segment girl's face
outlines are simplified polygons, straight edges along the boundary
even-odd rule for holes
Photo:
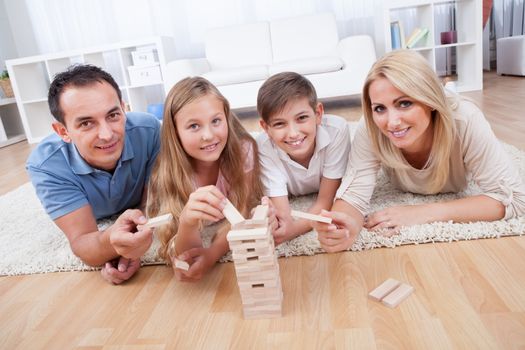
[[[432,144],[433,128],[431,121],[431,108],[407,96],[392,85],[388,79],[384,78],[379,78],[370,84],[369,89],[369,93],[374,123],[385,136],[387,136],[394,146],[408,153],[416,153],[429,150]]]
[[[184,149],[187,153],[194,161],[206,163],[216,162],[219,158],[226,144],[228,136],[228,127],[223,104],[217,97],[211,94],[208,94],[197,99],[180,109],[174,118],[179,138]]]

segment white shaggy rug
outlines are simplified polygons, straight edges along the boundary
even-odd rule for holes
[[[17,189],[0,197],[0,275],[14,275],[61,271],[92,270],[94,269],[82,263],[71,251],[65,235],[58,229],[43,210],[31,184],[27,183]],[[384,237],[363,229],[360,236],[351,249],[355,251],[383,247],[393,247],[406,244],[416,244],[434,242],[447,242],[485,238],[496,238],[504,236],[521,235],[525,234],[525,216],[504,221],[488,222],[479,222],[467,224],[456,224],[449,222],[443,222],[406,227],[401,230],[400,234],[392,237]],[[472,182],[463,193],[432,196],[417,195],[396,191],[381,173],[372,200],[372,210],[376,210],[396,204],[410,204],[448,200],[478,193],[479,189]],[[316,233],[312,231],[291,241],[278,246],[277,250],[280,256],[311,255],[323,252],[319,245]],[[519,169],[521,178],[525,179],[525,153],[512,146],[504,144],[505,149],[511,156],[515,165]],[[155,253],[159,242],[155,242],[143,258],[143,264],[161,264]],[[306,209],[314,196],[305,196],[293,199],[292,206],[298,209]],[[110,224],[112,220],[105,220],[99,223],[102,228]],[[221,260],[228,261],[230,257],[226,256]],[[353,129],[356,123],[350,123]]]

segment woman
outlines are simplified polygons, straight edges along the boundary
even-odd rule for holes
[[[475,221],[491,221],[525,214],[525,190],[522,182],[481,111],[471,102],[454,94],[446,94],[437,76],[423,57],[414,51],[400,50],[389,53],[375,63],[368,75],[363,88],[362,101],[364,120],[360,122],[352,146],[346,174],[339,189],[332,211],[323,214],[334,218],[334,225],[317,225],[320,242],[324,249],[330,252],[348,249],[352,245],[363,226],[372,230],[382,229],[390,233],[396,232],[403,226],[440,221],[468,222]],[[461,191],[467,187],[469,173],[481,189],[482,194],[450,201],[404,206],[394,206],[368,215],[369,203],[380,166],[393,184],[404,191],[422,194],[432,194]]]

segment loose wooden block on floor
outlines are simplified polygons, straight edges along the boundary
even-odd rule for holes
[[[382,299],[382,303],[387,306],[391,308],[395,308],[398,305],[404,300],[414,291],[413,287],[407,284],[403,283],[394,290],[389,294]]]
[[[369,293],[369,297],[373,299],[373,300],[380,301],[391,292],[399,286],[402,283],[392,278],[389,278]]]

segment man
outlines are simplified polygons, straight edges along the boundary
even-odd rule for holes
[[[158,152],[160,125],[154,117],[143,113],[125,113],[121,93],[115,80],[106,72],[97,67],[89,65],[76,65],[61,73],[56,75],[49,89],[48,102],[50,110],[55,119],[52,126],[56,134],[50,135],[42,141],[29,157],[26,166],[37,194],[47,213],[68,238],[72,251],[85,263],[92,266],[103,266],[101,274],[107,280],[117,285],[130,278],[140,267],[140,258],[152,243],[152,230],[146,229],[136,232],[136,225],[145,223],[146,219],[140,209],[134,209],[145,203],[148,178]],[[96,220],[122,212],[115,223],[103,231],[98,230]]]

